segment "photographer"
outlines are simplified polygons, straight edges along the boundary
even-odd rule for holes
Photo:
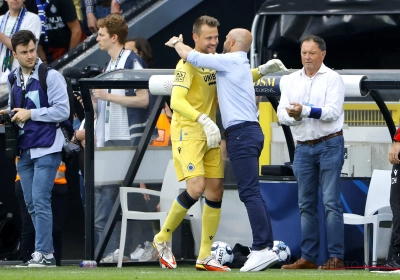
[[[47,95],[41,87],[38,75],[39,66],[42,62],[37,56],[35,35],[30,30],[22,30],[15,33],[11,40],[14,58],[18,60],[20,66],[11,75],[15,75],[15,81],[12,86],[8,83],[9,97],[9,109],[0,111],[0,114],[12,114],[11,120],[18,128],[17,145],[15,151],[15,156],[19,156],[18,165],[18,171],[28,212],[31,216],[36,231],[35,244],[35,251],[32,255],[32,259],[28,263],[27,267],[53,267],[56,263],[53,254],[51,196],[55,178],[62,156],[61,151],[65,140],[58,123],[68,119],[70,113],[69,100],[64,77],[54,69],[48,70],[46,79]]]

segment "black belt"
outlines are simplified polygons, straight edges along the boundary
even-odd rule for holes
[[[343,131],[341,130],[337,132],[336,132],[320,138],[312,140],[302,141],[297,141],[298,144],[316,144],[328,139],[338,136],[343,135]]]
[[[233,125],[228,127],[224,132],[225,137],[227,137],[229,133],[238,129],[241,129],[250,126],[255,125],[259,125],[259,123],[257,122],[251,122],[247,121],[245,122]]]

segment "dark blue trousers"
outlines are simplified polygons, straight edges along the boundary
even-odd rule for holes
[[[246,122],[241,124],[235,125],[227,128],[225,133],[227,144],[227,149],[237,184],[240,199],[245,205],[248,215],[252,231],[253,241],[252,250],[260,250],[268,247],[273,248],[273,237],[270,216],[266,205],[260,192],[259,177],[259,165],[258,160],[263,148],[264,138],[261,128],[257,122]]]

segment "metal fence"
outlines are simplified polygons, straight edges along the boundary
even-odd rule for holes
[[[344,109],[345,117],[344,121],[348,126],[379,127],[387,126],[387,125],[383,116],[377,105],[373,102],[369,103],[356,103],[348,102],[344,104]],[[390,103],[386,102],[389,111],[396,126],[400,125],[399,124],[400,112],[400,103]]]

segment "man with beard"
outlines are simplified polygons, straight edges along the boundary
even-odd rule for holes
[[[31,217],[36,232],[35,241],[35,251],[32,255],[32,259],[24,264],[28,267],[54,267],[56,263],[53,253],[51,195],[57,171],[61,161],[62,155],[61,151],[65,140],[59,124],[69,118],[70,111],[65,79],[58,71],[52,69],[48,70],[46,80],[47,88],[46,92],[41,88],[38,73],[41,60],[37,58],[36,45],[37,40],[34,34],[28,30],[21,30],[13,35],[11,41],[14,58],[18,61],[20,66],[10,75],[15,75],[15,81],[13,85],[8,82],[9,94],[9,109],[1,110],[0,114],[8,114],[12,115],[11,121],[18,127],[18,136],[17,140],[19,153],[15,156],[19,156],[17,166],[27,210]]]

